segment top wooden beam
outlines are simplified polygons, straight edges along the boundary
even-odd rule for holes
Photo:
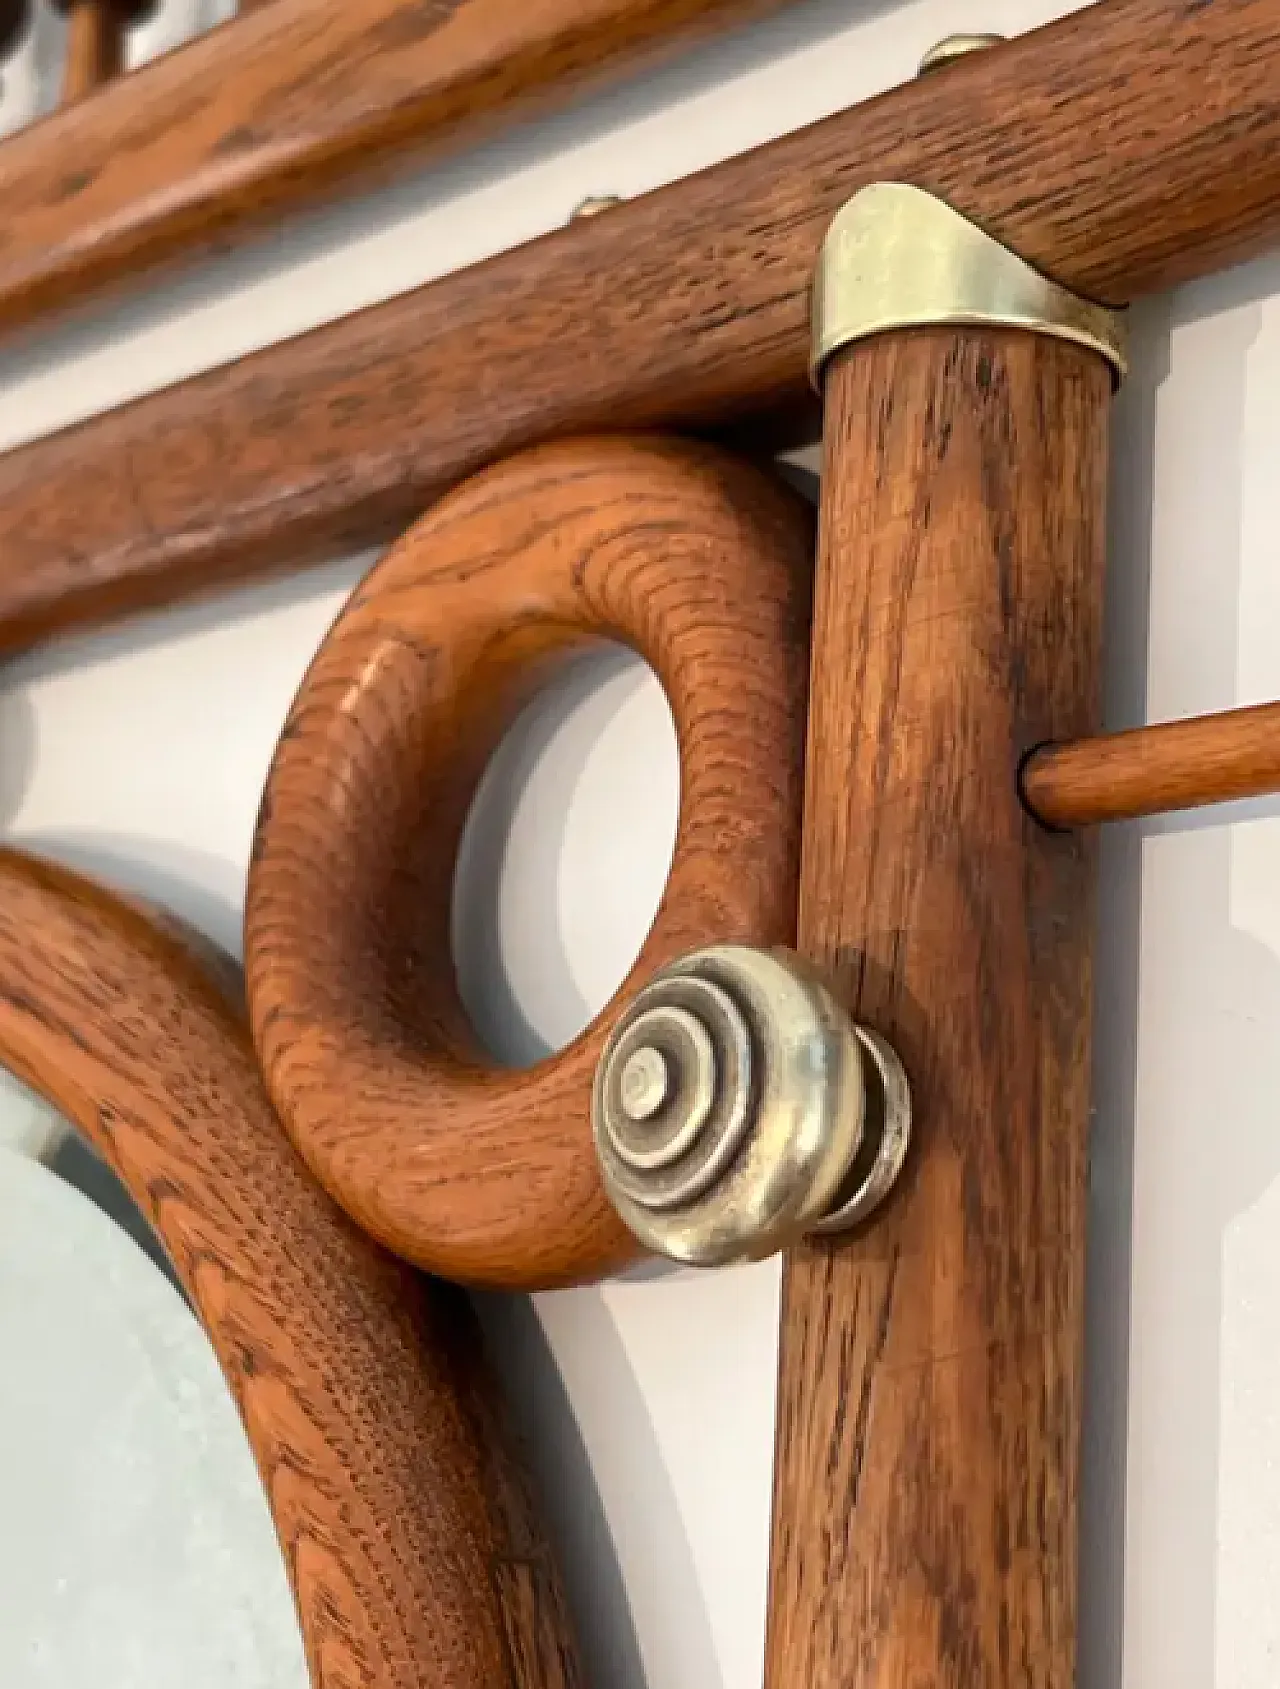
[[[0,458],[0,649],[28,645],[50,634],[387,539],[451,482],[494,457],[550,435],[641,426],[701,429],[794,401],[806,391],[808,289],[815,256],[831,215],[859,187],[874,179],[903,179],[938,193],[1066,284],[1113,303],[1185,281],[1262,251],[1280,237],[1280,0],[1104,0],[1101,4],[629,204]]]
[[[412,1],[258,0],[228,24],[118,80],[100,60],[112,41],[118,52],[122,10],[104,0],[76,0],[66,110],[0,143],[0,330],[26,324],[137,282],[163,265],[224,252],[289,214],[394,176],[490,134],[504,123],[563,104],[585,87],[601,85],[792,0],[457,0],[445,7]]]

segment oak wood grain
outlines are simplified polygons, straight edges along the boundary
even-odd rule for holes
[[[1280,232],[1280,0],[1108,0],[722,165],[403,296],[0,458],[0,650],[29,645],[51,634],[390,539],[446,487],[490,460],[537,440],[609,428],[705,429],[805,398],[810,273],[831,215],[870,179],[903,179],[938,193],[1076,290],[1116,300],[1170,286],[1265,249]],[[294,0],[279,0],[251,24],[264,24]]]
[[[1049,827],[1069,828],[1134,818],[1280,792],[1280,704],[1269,703],[1037,748],[1023,764],[1022,791],[1030,812]]]
[[[903,1184],[860,1239],[794,1251],[785,1267],[767,1684],[779,1689],[1073,1689],[1093,868],[1088,840],[1037,830],[1018,803],[1017,762],[1029,744],[1088,731],[1097,715],[1109,376],[1101,360],[1078,348],[1016,332],[935,330],[882,337],[838,356],[828,373],[799,932],[801,949],[824,968],[859,1017],[894,1041],[912,1081],[917,1136]]]
[[[557,1579],[478,1351],[474,1320],[459,1293],[421,1278],[375,1248],[315,1186],[275,1119],[258,1076],[231,965],[185,929],[56,866],[0,850],[0,1060],[60,1108],[110,1162],[161,1239],[212,1341],[247,1428],[294,1590],[313,1684],[320,1689],[568,1689],[581,1682]]]
[[[126,83],[4,142],[0,158],[0,329],[26,324],[149,278],[164,264],[221,254],[297,212],[412,169],[576,96],[782,5],[789,0],[474,0],[258,1],[233,21],[133,72]],[[118,63],[126,7],[117,0],[64,0],[73,13],[67,96],[76,98],[108,80]]]
[[[794,936],[812,526],[810,508],[767,474],[703,445],[605,438],[538,448],[484,471],[439,503],[366,579],[320,649],[293,704],[271,767],[257,832],[246,903],[246,963],[252,1023],[270,1094],[315,1174],[365,1229],[410,1260],[463,1283],[530,1288],[601,1277],[639,1252],[604,1194],[589,1130],[591,1079],[613,1013],[657,967],[706,942],[779,943]],[[657,917],[630,976],[601,1016],[563,1051],[526,1072],[500,1068],[479,1048],[458,999],[449,939],[455,852],[477,783],[502,732],[561,660],[600,639],[632,645],[654,668],[670,702],[680,746],[681,800],[673,863]],[[648,803],[642,774],[630,801]]]

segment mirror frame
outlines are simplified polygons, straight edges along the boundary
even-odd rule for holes
[[[38,858],[0,849],[0,1061],[64,1114],[105,1157],[159,1237],[211,1340],[241,1415],[259,1469],[294,1593],[312,1683],[319,1689],[422,1689],[447,1682],[451,1689],[567,1689],[581,1682],[560,1587],[488,1379],[473,1314],[461,1293],[396,1263],[349,1223],[307,1174],[266,1099],[248,1038],[235,963],[174,920]]]

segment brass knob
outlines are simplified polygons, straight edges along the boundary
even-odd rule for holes
[[[902,1166],[910,1133],[910,1092],[901,1064],[886,1040],[853,1022],[810,965],[789,951],[719,945],[692,953],[656,975],[618,1020],[601,1054],[593,1090],[593,1132],[606,1188],[621,1217],[646,1247],[684,1263],[709,1266],[762,1258],[813,1232],[838,1232],[861,1222],[884,1199]]]

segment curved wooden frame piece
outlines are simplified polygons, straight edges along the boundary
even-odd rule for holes
[[[534,1289],[604,1276],[639,1253],[604,1194],[590,1137],[589,1096],[610,1009],[564,1051],[530,1071],[499,1070],[478,1048],[457,996],[449,946],[454,859],[476,785],[498,739],[556,662],[593,640],[628,643],[655,669],[671,703],[680,744],[682,795],[675,855],[659,914],[618,1002],[654,969],[705,942],[790,943],[795,929],[813,511],[772,477],[707,446],[654,440],[598,439],[538,448],[481,473],[438,504],[366,579],[322,646],[293,705],[267,782],[245,912],[247,973],[254,1034],[273,1099],[314,1172],[364,1228],[406,1257],[459,1282]]]
[[[419,1278],[363,1237],[315,1186],[281,1131],[263,1091],[241,1014],[198,952],[172,926],[64,869],[0,850],[0,1060],[67,1114],[117,1171],[161,1238],[212,1340],[239,1407],[260,1469],[295,1593],[313,1683],[320,1689],[462,1689],[567,1689],[579,1682],[554,1570],[533,1526],[528,1497],[505,1458],[468,1308],[458,1293]]]

